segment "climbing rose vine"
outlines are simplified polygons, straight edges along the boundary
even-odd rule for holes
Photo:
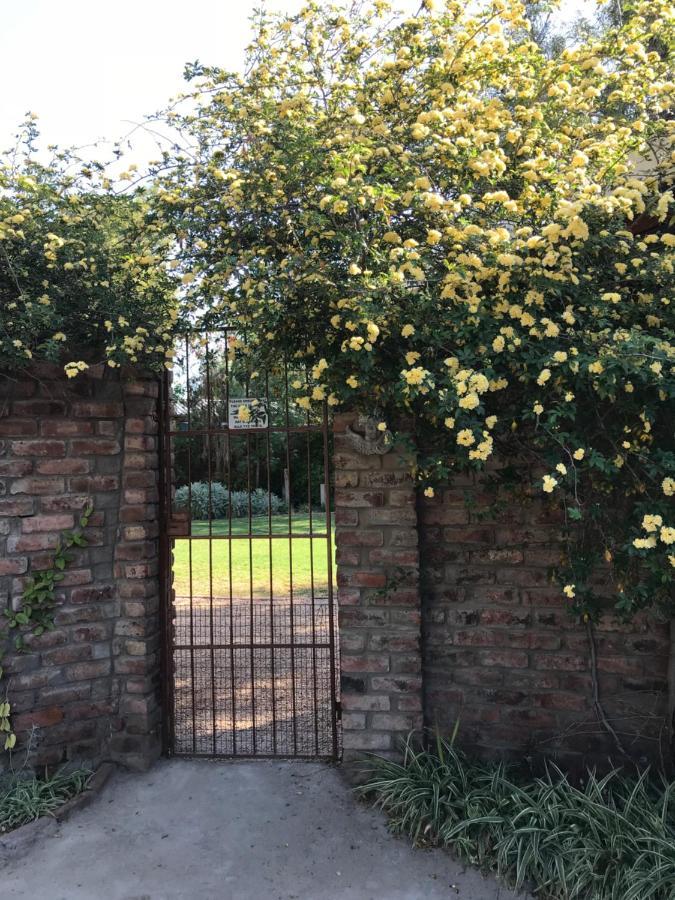
[[[68,152],[54,152],[53,158],[46,162],[37,151],[38,132],[34,118],[28,118],[14,148],[0,156],[0,369],[13,371],[25,367],[35,358],[62,363],[69,378],[100,362],[114,369],[125,363],[161,366],[172,356],[172,322],[176,315],[175,288],[166,269],[161,263],[167,238],[152,220],[142,191],[124,194],[125,180],[113,185],[99,164],[86,163]]]
[[[242,77],[217,68],[192,67],[193,90],[167,114],[189,148],[168,156],[155,194],[160,214],[182,241],[175,264],[182,273],[189,315],[213,326],[227,322],[247,335],[247,351],[270,365],[289,352],[306,364],[307,378],[296,382],[299,403],[307,408],[322,401],[376,413],[384,430],[403,413],[414,417],[421,454],[417,476],[426,493],[459,469],[481,468],[497,459],[523,463],[498,475],[564,508],[568,543],[556,577],[574,609],[593,618],[602,605],[593,588],[596,566],[605,566],[617,609],[626,614],[644,606],[671,604],[675,557],[673,402],[675,396],[672,292],[675,241],[673,81],[672,58],[675,16],[669,0],[627,3],[625,25],[549,58],[529,37],[527,21],[519,1],[425,3],[416,16],[400,20],[380,1],[342,5],[310,3],[295,17],[261,16]]]

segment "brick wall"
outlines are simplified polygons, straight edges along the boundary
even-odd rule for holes
[[[424,634],[425,715],[428,723],[449,732],[458,718],[461,744],[481,756],[539,759],[546,755],[573,769],[588,764],[606,764],[609,754],[617,761],[621,758],[613,741],[599,724],[593,700],[589,639],[586,627],[568,612],[558,587],[550,585],[550,568],[560,561],[560,520],[541,500],[511,504],[497,516],[488,514],[493,498],[478,478],[466,475],[432,499],[420,498],[420,532]],[[666,721],[669,626],[644,617],[627,626],[608,615],[596,629],[598,688],[603,707],[627,751],[636,759],[661,763],[668,757]]]
[[[0,375],[0,605],[18,606],[26,577],[49,566],[60,533],[76,524],[79,511],[90,501],[95,509],[85,535],[89,546],[76,552],[59,588],[54,630],[30,641],[30,652],[9,657],[6,667],[15,728],[23,740],[34,727],[34,762],[51,765],[71,758],[115,759],[138,768],[147,765],[159,752],[159,633],[158,534],[157,381],[149,379],[124,380],[111,371],[93,369],[69,382],[59,368],[43,365],[21,380]]]
[[[459,720],[458,743],[478,756],[537,761],[548,756],[570,769],[622,759],[615,744],[597,718],[588,629],[569,613],[558,588],[550,583],[550,569],[560,560],[560,520],[539,498],[526,503],[510,501],[498,516],[490,512],[495,499],[478,477],[463,475],[431,499],[415,493],[410,476],[410,459],[397,449],[384,456],[363,456],[352,450],[343,433],[356,416],[340,416],[336,422],[335,497],[344,747],[347,757],[369,750],[391,752],[411,729],[423,724],[450,734]],[[667,717],[669,626],[644,617],[627,626],[608,616],[595,629],[598,696],[623,746],[634,759],[662,764],[669,758]]]
[[[400,739],[422,724],[422,678],[421,674],[419,568],[415,495],[409,471],[409,460],[399,447],[382,456],[363,456],[353,451],[345,437],[345,427],[352,422],[354,416],[338,416],[335,425],[335,505],[340,648],[343,751],[346,761],[361,751],[389,752],[397,749]]]

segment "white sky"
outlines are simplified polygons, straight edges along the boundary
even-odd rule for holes
[[[116,139],[124,135],[147,114],[157,110],[182,89],[182,73],[185,62],[197,60],[235,70],[241,66],[244,49],[250,37],[248,18],[262,0],[48,0],[0,0],[0,83],[3,87],[0,103],[0,149],[10,147],[18,125],[28,110],[37,114],[44,143],[83,147],[103,138]],[[561,18],[594,6],[595,0],[561,0]],[[268,0],[266,7],[294,13],[302,4],[302,0]],[[400,0],[404,8],[418,8],[419,0]],[[153,153],[137,146],[131,157]]]

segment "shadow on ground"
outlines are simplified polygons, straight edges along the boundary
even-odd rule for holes
[[[40,841],[21,861],[0,861],[2,897],[37,900],[259,900],[449,900],[513,900],[515,895],[475,871],[466,869],[442,851],[413,851],[405,841],[389,835],[382,815],[357,803],[336,768],[319,763],[268,761],[238,762],[163,760],[146,775],[117,774],[93,804],[60,826],[55,834]]]

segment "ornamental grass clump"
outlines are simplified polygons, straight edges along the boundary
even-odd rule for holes
[[[387,813],[392,831],[408,836],[417,845],[445,846],[472,864],[495,871],[515,887],[533,890],[537,896],[559,900],[671,900],[675,893],[675,782],[655,781],[647,770],[633,779],[615,769],[602,778],[589,771],[583,785],[575,786],[557,767],[550,765],[543,776],[532,780],[521,779],[505,765],[472,761],[447,741],[437,738],[433,749],[418,749],[409,738],[402,763],[374,757],[367,762],[367,781],[358,791]]]
[[[8,832],[38,818],[51,814],[68,800],[85,790],[91,776],[91,771],[79,770],[58,772],[47,778],[41,779],[21,773],[0,778],[0,833]]]

